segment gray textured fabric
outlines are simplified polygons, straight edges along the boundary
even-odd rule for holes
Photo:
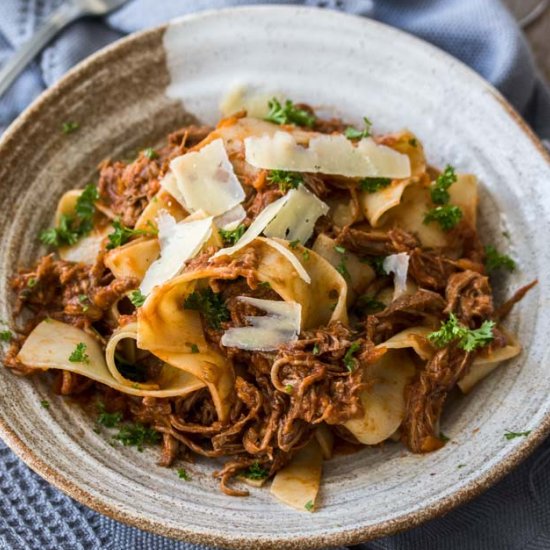
[[[407,30],[445,49],[468,64],[498,87],[524,115],[540,136],[550,138],[550,95],[538,76],[524,39],[512,18],[496,0],[306,0],[302,2],[290,0],[281,3],[302,3],[336,9],[375,18]],[[505,479],[476,499],[443,517],[404,533],[362,545],[361,549],[533,549],[550,549],[550,439],[531,457]],[[194,549],[199,547],[158,537],[123,525],[95,513],[60,493],[32,472],[0,442],[0,548],[58,550],[87,549],[144,549],[151,550]],[[0,102],[0,133],[34,97],[64,74],[71,66],[102,46],[130,32],[166,21],[172,17],[204,9],[257,2],[242,0],[134,0],[104,20],[85,20],[71,26],[47,47]],[[2,0],[0,15],[0,64],[33,33],[39,23],[61,0]]]

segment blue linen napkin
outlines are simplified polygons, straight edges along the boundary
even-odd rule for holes
[[[268,3],[306,4],[344,11],[381,20],[415,34],[446,50],[468,64],[502,91],[542,138],[550,139],[550,94],[538,74],[525,41],[514,20],[497,0],[288,0]],[[440,518],[403,533],[361,545],[361,550],[378,549],[461,549],[550,549],[550,438],[530,458],[498,484],[473,501]],[[96,513],[59,492],[31,471],[0,442],[0,548],[13,549],[70,550],[113,549],[176,550],[205,548],[156,536],[124,525]],[[43,89],[56,81],[73,65],[99,48],[128,33],[164,22],[174,17],[201,10],[261,2],[242,0],[134,0],[103,20],[85,20],[75,23],[49,45],[0,101],[0,133]],[[0,65],[35,31],[40,23],[63,0],[2,0],[0,19]]]

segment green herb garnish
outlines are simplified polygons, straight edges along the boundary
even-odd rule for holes
[[[180,468],[177,470],[177,474],[180,479],[182,479],[186,481],[190,481],[192,479],[184,468]]]
[[[457,181],[457,177],[454,168],[448,164],[443,172],[437,178],[431,189],[431,199],[434,204],[443,205],[449,203],[450,197],[448,190],[451,185]]]
[[[145,156],[151,160],[158,158],[158,154],[156,152],[153,148],[149,147],[150,148],[146,148],[143,152]]]
[[[373,314],[384,309],[387,306],[383,303],[377,300],[373,296],[365,295],[361,295],[356,301],[353,308],[359,310],[359,312],[367,314]]]
[[[74,132],[79,129],[79,123],[78,123],[74,121],[69,121],[67,122],[63,122],[61,128],[62,132],[65,134],[69,134]]]
[[[199,349],[197,345],[198,344],[192,343],[186,343],[186,345],[190,347],[191,353],[195,354],[198,353],[199,353]]]
[[[146,296],[142,294],[141,290],[137,289],[131,293],[129,298],[132,304],[137,308],[143,306],[144,303],[147,297]]]
[[[79,294],[78,296],[78,300],[82,307],[82,311],[84,312],[88,311],[89,307],[89,299],[87,295],[85,294]]]
[[[371,177],[360,180],[359,185],[360,190],[365,192],[372,193],[376,192],[387,187],[391,184],[392,180],[391,178],[377,177]]]
[[[490,272],[502,268],[511,271],[515,269],[516,265],[515,261],[509,256],[505,254],[501,254],[497,251],[495,247],[491,245],[487,245],[485,248],[485,265],[486,269]]]
[[[336,267],[336,269],[345,279],[349,280],[351,277],[346,265],[344,259],[341,259],[339,263]]]
[[[122,421],[123,417],[122,413],[118,412],[110,413],[106,411],[105,406],[103,402],[98,402],[97,407],[99,412],[98,416],[96,420],[98,424],[108,428],[114,428]]]
[[[0,341],[6,342],[10,342],[11,341],[13,336],[10,330],[2,330],[4,331],[0,331]]]
[[[335,245],[334,248],[334,250],[340,254],[345,254],[346,252],[346,248],[340,245]]]
[[[319,355],[320,351],[319,345],[316,343],[315,343],[312,349],[313,356],[314,355]]]
[[[417,147],[418,143],[416,138],[412,138],[407,142],[413,147]]]
[[[89,357],[86,351],[87,347],[86,344],[81,342],[77,344],[75,350],[70,354],[69,358],[68,358],[70,362],[79,363],[89,363]]]
[[[285,386],[285,392],[288,394],[292,394],[294,389],[292,385],[289,384]]]
[[[27,283],[27,287],[30,288],[34,288],[37,284],[38,283],[38,279],[32,277],[28,279]]]
[[[286,124],[294,124],[300,126],[312,127],[315,123],[316,117],[307,110],[296,107],[291,100],[286,100],[282,105],[277,98],[273,98],[267,103],[270,110],[265,120],[279,125]]]
[[[461,209],[457,206],[451,205],[445,205],[433,208],[426,213],[424,219],[424,223],[427,224],[431,222],[436,222],[440,224],[441,228],[445,231],[449,231],[457,225],[462,218],[463,214]]]
[[[343,360],[344,364],[349,372],[353,372],[355,368],[355,364],[356,360],[354,356],[360,349],[361,345],[360,341],[354,341],[351,345],[346,352]]]
[[[365,127],[363,130],[359,130],[353,127],[347,127],[344,132],[345,137],[352,140],[365,138],[371,136],[371,131],[372,123],[367,117],[363,117]]]
[[[75,205],[75,214],[71,216],[64,214],[60,216],[59,223],[57,227],[44,230],[40,232],[39,238],[43,244],[49,245],[57,247],[64,245],[73,245],[82,237],[86,235],[92,230],[93,224],[93,216],[95,212],[95,203],[99,197],[98,191],[94,184],[89,184],[84,189],[78,198]]]
[[[298,240],[294,240],[289,242],[289,246],[291,249],[295,249],[299,244],[300,246],[300,241]]]
[[[221,329],[221,323],[229,320],[231,316],[220,293],[214,293],[210,287],[196,291],[189,295],[184,302],[184,309],[195,310],[201,313],[210,327],[214,329]]]
[[[157,230],[138,230],[129,228],[123,225],[118,218],[113,221],[114,232],[108,235],[109,242],[106,247],[109,250],[122,246],[132,238],[132,237],[142,235],[148,235],[153,236],[157,234]]]
[[[503,435],[507,440],[511,440],[516,438],[519,437],[524,437],[528,436],[531,432],[531,430],[526,431],[522,432],[512,432],[508,430],[505,431],[507,432]]]
[[[241,224],[234,229],[230,230],[218,229],[219,234],[222,239],[225,246],[232,246],[236,244],[240,239],[246,230],[246,226]]]
[[[370,265],[377,275],[381,276],[385,276],[387,273],[383,266],[386,256],[370,256],[361,259],[361,262]]]
[[[304,507],[308,512],[310,512],[312,511],[314,507],[314,504],[311,500],[307,502]]]
[[[291,189],[296,189],[299,185],[303,183],[303,177],[300,173],[281,170],[270,170],[267,179],[270,183],[278,185],[280,190],[284,193]]]
[[[442,324],[439,330],[428,335],[428,339],[437,347],[441,348],[449,344],[454,341],[458,341],[458,347],[468,352],[471,352],[490,343],[494,339],[493,330],[495,325],[495,321],[484,321],[480,328],[476,329],[472,329],[460,324],[455,314],[451,313],[448,320]]]
[[[112,438],[120,442],[125,446],[136,446],[140,453],[145,445],[153,445],[159,442],[161,437],[161,434],[155,430],[149,427],[139,423],[132,424],[126,424],[121,426],[118,434],[117,434]]]
[[[306,248],[305,247],[302,253],[302,256],[305,261],[309,260],[310,256],[310,251]]]
[[[261,480],[267,478],[268,475],[268,471],[262,467],[260,465],[258,461],[255,461],[243,474],[246,478],[256,480]]]
[[[270,289],[271,287],[271,283],[270,285],[269,281],[260,281],[258,284],[258,286],[266,289]]]
[[[49,401],[45,400],[41,400],[40,403],[42,407],[43,408],[47,409],[51,406],[50,405]]]
[[[441,433],[440,431],[439,438],[442,442],[447,443],[451,439],[442,432]]]

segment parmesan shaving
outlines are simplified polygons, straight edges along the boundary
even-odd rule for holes
[[[264,234],[268,237],[285,239],[289,241],[298,241],[305,244],[312,235],[316,221],[319,217],[328,213],[329,207],[315,195],[307,190],[302,184],[296,189],[290,190],[287,194],[287,200],[275,218],[266,227]]]
[[[177,187],[181,194],[186,208],[193,211],[203,209],[208,215],[216,216],[224,213],[241,203],[245,197],[244,191],[234,172],[233,167],[229,159],[222,139],[216,139],[196,152],[187,153],[172,160],[170,167],[176,179]],[[165,186],[171,186],[170,181]]]
[[[232,230],[236,228],[246,217],[246,212],[240,203],[234,207],[226,212],[214,218],[214,222],[216,226],[222,229],[227,230]]]
[[[398,254],[390,255],[386,257],[383,263],[383,268],[386,273],[393,273],[394,277],[394,290],[393,301],[407,292],[407,277],[409,261],[409,257],[407,253],[400,253]]]
[[[372,138],[363,138],[356,146],[342,135],[316,135],[310,138],[308,148],[300,146],[293,135],[279,130],[272,136],[248,137],[244,140],[246,161],[254,167],[266,169],[331,174],[352,177],[375,177],[408,178],[412,172],[409,157],[388,147],[376,144]]]
[[[185,261],[195,256],[212,234],[212,217],[188,222],[184,220],[178,224],[173,217],[165,212],[161,212],[157,219],[161,255],[159,259],[152,263],[146,273],[140,286],[140,290],[144,295],[148,295],[154,287],[162,284],[177,275]]]
[[[237,348],[245,350],[273,351],[283,344],[294,341],[298,338],[301,324],[301,305],[295,302],[289,302],[257,299],[249,297],[239,296],[238,300],[267,312],[266,316],[244,316],[250,326],[230,328],[223,335],[220,343],[224,346]]]
[[[276,216],[284,205],[288,200],[288,195],[286,195],[272,203],[262,210],[245,232],[236,244],[230,247],[223,248],[214,254],[211,258],[215,258],[220,256],[231,255],[249,244],[262,233],[271,220]]]

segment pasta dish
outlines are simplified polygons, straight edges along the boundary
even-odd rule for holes
[[[408,130],[375,134],[367,117],[360,127],[317,115],[310,106],[275,97],[264,104],[226,113],[215,128],[193,125],[171,133],[164,144],[142,150],[132,160],[105,160],[99,167],[98,181],[66,192],[59,200],[54,223],[39,236],[50,252],[12,277],[15,320],[1,338],[11,343],[4,362],[16,375],[47,375],[57,394],[81,396],[96,415],[98,437],[110,437],[115,445],[159,446],[161,466],[176,466],[179,477],[193,483],[192,456],[212,458],[222,491],[230,495],[247,496],[246,484],[259,486],[271,480],[271,491],[279,500],[300,510],[314,511],[324,463],[339,449],[401,442],[413,453],[433,452],[446,444],[438,422],[450,392],[467,392],[503,361],[520,354],[520,343],[500,323],[534,283],[522,288],[505,303],[494,304],[489,272],[514,268],[516,263],[489,243],[482,244],[476,229],[477,181],[473,174],[460,173],[450,164],[441,171],[428,164],[421,140]]]

